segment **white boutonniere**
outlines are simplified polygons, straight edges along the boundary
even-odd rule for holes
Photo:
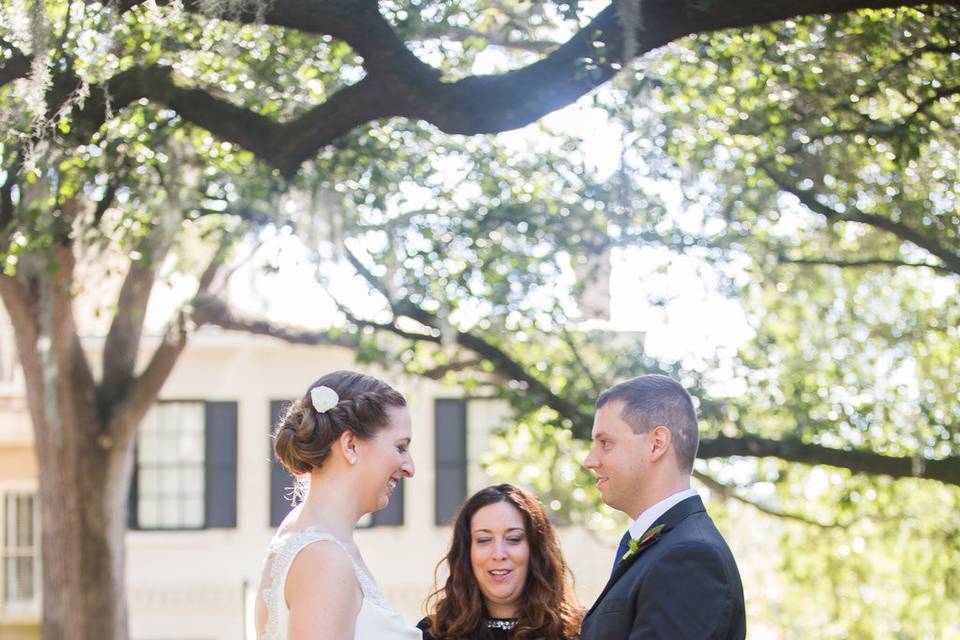
[[[320,386],[310,389],[310,395],[313,406],[318,413],[323,413],[336,406],[339,401],[339,396],[334,390],[326,386]]]

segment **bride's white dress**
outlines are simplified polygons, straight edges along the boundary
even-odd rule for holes
[[[362,604],[357,616],[355,629],[354,640],[421,640],[421,632],[406,622],[402,615],[390,606],[375,583],[344,544],[333,535],[309,528],[301,532],[278,533],[271,542],[268,550],[266,562],[270,563],[270,584],[262,593],[267,613],[266,623],[261,640],[286,640],[289,617],[289,611],[286,604],[284,587],[291,566],[298,553],[307,546],[318,541],[328,541],[337,544],[351,560],[363,597]]]

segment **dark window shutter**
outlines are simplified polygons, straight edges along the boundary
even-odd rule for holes
[[[450,523],[466,496],[467,475],[466,418],[466,402],[461,399],[437,399],[435,403],[435,513],[435,524],[441,525]]]
[[[128,514],[127,523],[128,529],[134,530],[139,528],[138,521],[138,476],[139,470],[136,462],[137,458],[137,450],[135,444],[133,455],[133,467],[131,475],[130,486],[128,497]]]
[[[391,496],[387,507],[372,514],[372,526],[402,526],[404,523],[404,489],[405,481],[402,479]]]
[[[207,528],[236,528],[237,516],[237,402],[209,402],[205,404],[206,422],[206,466],[205,470],[206,490],[205,512]]]
[[[295,481],[294,477],[290,474],[274,454],[272,437],[268,437],[268,458],[270,462],[270,490],[269,494],[270,522],[271,527],[278,527],[291,509],[291,503],[288,496]],[[270,401],[270,422],[268,433],[272,435],[273,428],[288,405],[290,401]]]

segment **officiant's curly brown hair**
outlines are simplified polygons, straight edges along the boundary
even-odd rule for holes
[[[471,523],[473,517],[481,508],[504,501],[516,508],[522,516],[530,551],[528,575],[523,590],[515,626],[509,636],[513,640],[558,640],[577,637],[582,614],[574,592],[572,576],[564,559],[555,531],[538,499],[524,490],[509,484],[501,484],[482,489],[466,501],[454,520],[452,545],[445,557],[438,563],[435,574],[435,584],[439,585],[438,576],[446,572],[447,578],[442,587],[437,587],[427,600],[430,637],[438,640],[478,637],[476,632],[483,630],[484,618],[488,615],[477,579],[471,566]]]

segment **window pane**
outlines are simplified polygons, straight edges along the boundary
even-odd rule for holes
[[[203,403],[185,403],[181,405],[181,412],[179,418],[179,429],[180,433],[191,436],[196,440],[202,442],[203,438],[205,417],[205,411]]]
[[[181,462],[202,463],[204,459],[204,443],[203,434],[181,432],[178,438],[178,457]]]
[[[157,436],[152,430],[141,434],[139,438],[137,453],[137,459],[139,464],[150,464],[156,462],[158,453],[157,448]]]
[[[182,470],[180,482],[181,492],[185,494],[195,494],[203,492],[204,478],[204,471],[202,467],[197,466],[192,468],[186,468]]]
[[[158,494],[159,474],[157,470],[152,468],[141,468],[138,473],[138,495],[141,499],[153,497]]]
[[[33,532],[34,519],[33,516],[33,497],[28,495],[21,495],[16,498],[17,506],[17,533],[15,543],[18,547],[28,547],[32,546],[34,537]]]
[[[186,500],[184,503],[184,510],[183,525],[187,527],[201,527],[204,522],[204,505],[202,497],[195,497]]]
[[[38,546],[36,500],[32,494],[6,494],[3,501],[3,514],[5,522],[3,540],[3,605],[28,606],[35,606],[37,594]]]
[[[155,498],[141,496],[138,502],[138,511],[137,515],[138,525],[143,528],[155,528],[159,526],[159,511],[158,502]]]
[[[21,601],[28,601],[33,599],[35,593],[34,578],[35,580],[33,560],[31,557],[16,557],[7,559],[6,567],[8,572],[9,595],[8,600]]]
[[[181,513],[181,506],[177,500],[173,499],[164,499],[160,505],[160,509],[159,526],[166,528],[175,528],[182,524]]]
[[[180,491],[180,469],[176,467],[167,467],[159,470],[159,480],[157,490],[157,495],[164,498],[170,498],[175,499]]]
[[[158,437],[157,448],[157,453],[156,462],[159,464],[176,464],[178,457],[178,444],[176,436],[168,432],[164,432]]]
[[[6,495],[4,502],[4,512],[5,516],[4,523],[4,548],[9,548],[15,539],[16,523],[16,495]]]
[[[4,547],[9,550],[28,548],[34,544],[34,500],[32,495],[26,494],[8,494],[4,501],[5,525],[4,538]]]
[[[4,561],[4,574],[5,578],[4,597],[5,602],[9,602],[18,600],[17,586],[16,565],[17,558],[7,557]]]

